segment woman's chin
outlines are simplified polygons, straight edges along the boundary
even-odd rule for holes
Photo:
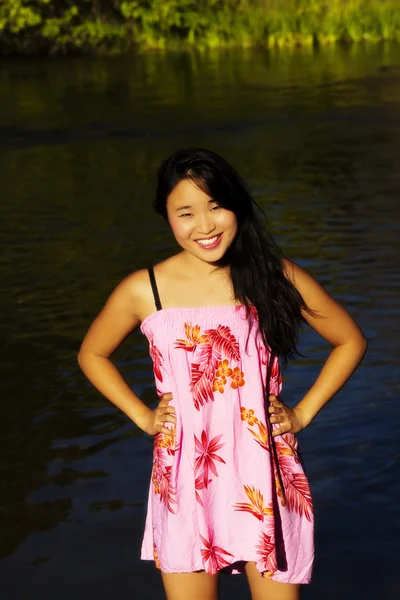
[[[217,263],[221,260],[225,253],[225,251],[217,248],[213,251],[202,251],[202,249],[198,250],[193,248],[183,247],[183,250],[194,258],[204,263],[213,264]]]

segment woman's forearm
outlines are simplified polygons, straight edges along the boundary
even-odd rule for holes
[[[301,412],[306,426],[309,424],[328,401],[337,393],[350,377],[361,361],[366,351],[367,345],[364,339],[351,341],[334,348],[331,352],[314,384],[296,407]]]
[[[134,422],[139,425],[141,418],[150,410],[132,391],[114,364],[107,358],[96,355],[92,353],[84,353],[78,355],[78,362],[82,370],[97,390],[128,416]]]

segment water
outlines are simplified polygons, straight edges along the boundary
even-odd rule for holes
[[[86,382],[75,361],[82,337],[114,286],[128,273],[162,259],[176,249],[170,234],[151,209],[156,168],[161,160],[177,147],[198,145],[215,149],[238,167],[269,216],[271,228],[289,256],[308,269],[350,310],[369,338],[369,352],[360,370],[300,437],[316,508],[317,554],[313,584],[305,589],[304,599],[394,599],[400,597],[399,554],[399,452],[397,444],[399,419],[399,234],[400,48],[384,45],[288,51],[271,54],[256,50],[215,51],[203,54],[151,54],[122,58],[2,61],[0,75],[2,106],[0,117],[1,234],[2,250],[0,261],[3,389],[1,428],[3,451],[0,457],[4,522],[1,531],[0,594],[6,600],[130,597],[139,600],[164,598],[159,577],[152,564],[138,560],[151,466],[151,439],[134,426]],[[115,354],[115,360],[133,389],[150,405],[156,401],[145,339],[136,331]],[[294,404],[312,383],[329,348],[311,331],[303,330],[300,347],[305,356],[286,371],[285,401]],[[249,599],[245,577],[222,577],[221,598]]]

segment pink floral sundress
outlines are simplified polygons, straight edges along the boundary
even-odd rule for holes
[[[172,392],[177,421],[174,437],[158,434],[154,439],[154,454],[141,559],[155,561],[157,567],[168,574],[203,570],[212,575],[220,570],[234,574],[243,572],[245,562],[254,561],[259,574],[278,582],[305,583],[310,581],[314,555],[313,508],[309,485],[299,458],[296,437],[290,433],[272,439],[271,429],[278,425],[268,425],[264,396],[264,389],[269,350],[261,342],[255,317],[248,339],[249,323],[245,306],[230,306],[194,308],[168,308],[159,310],[142,321],[141,330],[148,339],[158,396]],[[274,360],[271,368],[270,393],[280,395],[282,383],[278,360]]]

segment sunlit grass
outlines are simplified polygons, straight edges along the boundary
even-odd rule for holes
[[[332,0],[330,1],[286,0],[231,2],[204,2],[198,13],[185,13],[185,7],[192,2],[181,2],[180,9],[179,27],[168,25],[168,20],[152,23],[158,32],[158,36],[149,35],[148,16],[143,13],[143,22],[147,26],[136,30],[140,44],[166,47],[178,44],[216,46],[239,45],[243,46],[258,45],[274,47],[335,43],[339,41],[348,43],[364,41],[373,42],[385,40],[400,40],[400,4],[389,1]],[[170,12],[170,18],[178,14]],[[157,2],[153,2],[155,10]]]
[[[391,0],[126,0],[115,5],[115,9],[111,13],[105,2],[97,1],[95,9],[93,2],[80,3],[71,0],[68,10],[57,0],[49,0],[33,5],[26,4],[25,0],[3,0],[0,10],[0,50],[7,46],[29,51],[36,48],[57,52],[78,49],[83,50],[113,51],[126,49],[133,46],[156,48],[172,48],[184,46],[208,47],[229,46],[257,46],[270,47],[323,45],[338,42],[376,42],[386,40],[400,41],[400,2]]]

